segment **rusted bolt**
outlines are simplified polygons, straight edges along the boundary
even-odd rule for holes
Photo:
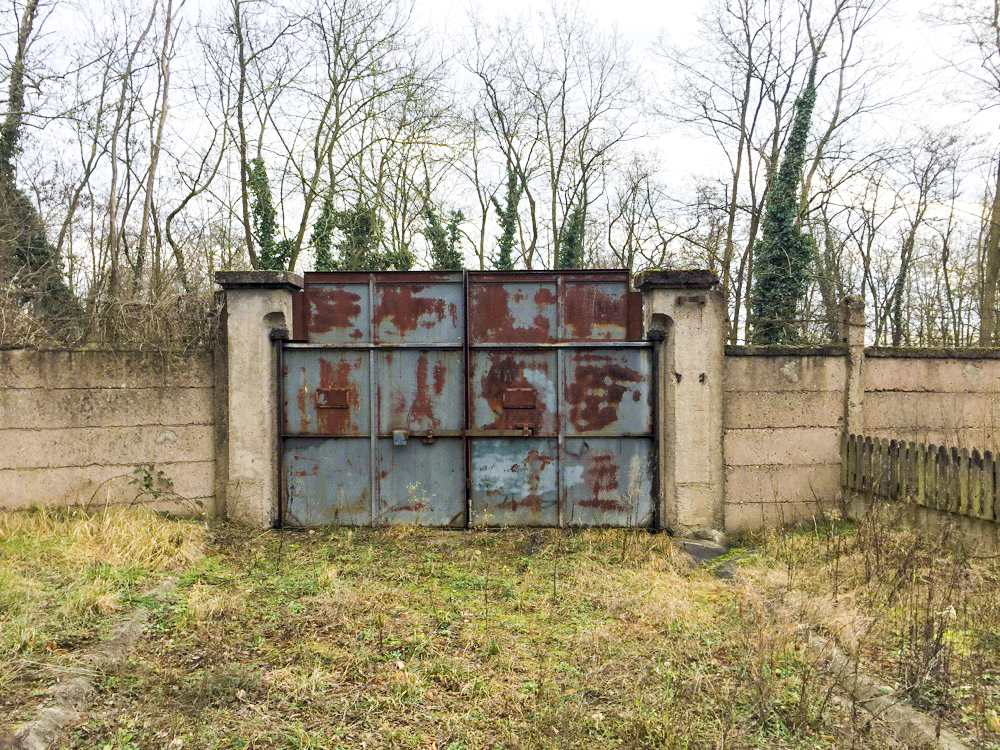
[[[533,435],[533,428],[529,426],[525,425],[522,428],[522,437],[529,437]]]

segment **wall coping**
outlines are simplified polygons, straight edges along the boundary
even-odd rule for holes
[[[846,357],[848,352],[846,347],[833,345],[803,346],[756,346],[726,345],[725,350],[725,356],[741,357],[762,356],[762,357],[817,356]]]
[[[713,271],[702,269],[672,269],[670,270],[652,270],[644,272],[637,276],[635,283],[636,290],[644,291],[654,289],[711,289],[719,283],[719,279]]]
[[[260,289],[281,289],[291,291],[300,291],[304,285],[303,278],[297,274],[287,271],[257,271],[217,271],[215,275],[215,282],[225,290]]]
[[[32,346],[21,344],[0,344],[0,352],[26,352],[52,354],[107,354],[111,355],[128,354],[137,354],[153,356],[182,356],[208,354],[212,354],[212,348],[209,346],[184,349],[148,349],[108,347],[88,347],[84,346],[76,347]]]
[[[926,348],[906,347],[866,347],[864,356],[872,358],[930,359],[984,359],[993,360],[1000,359],[1000,348],[971,347],[959,348],[931,347]]]

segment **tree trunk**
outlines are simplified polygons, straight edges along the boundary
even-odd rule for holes
[[[998,282],[1000,275],[1000,162],[998,160],[996,182],[991,209],[984,256],[985,265],[980,303],[980,327],[979,346],[992,346],[994,342],[994,331],[996,323],[996,301]]]

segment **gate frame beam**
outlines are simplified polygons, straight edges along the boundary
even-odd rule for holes
[[[657,349],[657,429],[660,518],[663,526],[670,532],[684,535],[700,529],[724,529],[723,397],[724,387],[724,349],[726,306],[715,274],[705,270],[648,271],[637,278],[635,286],[642,293],[644,330]]]
[[[281,331],[292,329],[294,295],[303,289],[303,279],[294,273],[282,271],[219,271],[214,280],[223,288],[224,302],[220,324],[224,328],[224,344],[217,353],[225,358],[215,366],[225,368],[225,438],[216,449],[225,459],[224,475],[219,484],[225,487],[224,507],[227,519],[259,528],[271,528],[279,521],[280,457],[279,405],[276,397],[280,383],[277,349],[280,345]]]

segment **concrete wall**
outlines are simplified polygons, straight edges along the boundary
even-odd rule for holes
[[[817,501],[830,502],[839,491],[839,448],[844,419],[844,392],[847,375],[847,359],[845,353],[816,350],[811,353],[792,353],[773,350],[736,347],[728,349],[724,367],[723,439],[725,467],[725,529],[729,532],[782,524],[815,514]]]
[[[863,350],[862,307],[845,308],[843,347],[819,349],[722,348],[725,309],[710,273],[689,271],[648,274],[643,281],[646,331],[655,339],[660,383],[662,523],[678,533],[723,523],[727,532],[787,523],[815,514],[818,502],[831,503],[839,494],[840,439],[845,427],[870,435],[992,450],[1000,449],[1000,350]],[[220,273],[227,299],[217,364],[209,354],[182,356],[132,352],[0,350],[0,508],[131,501],[137,490],[129,482],[137,465],[152,464],[172,479],[177,494],[244,523],[266,528],[274,520],[278,491],[275,339],[287,335],[293,290],[302,287],[299,277],[278,272]]]
[[[995,352],[923,350],[908,353],[896,350],[868,349],[866,353],[863,381],[865,389],[863,412],[864,433],[876,437],[910,440],[964,448],[996,451],[1000,446],[1000,360]]]
[[[132,500],[137,490],[128,482],[136,465],[151,463],[173,480],[175,491],[191,501],[199,500],[211,511],[214,503],[216,447],[213,361],[211,355],[164,355],[132,352],[0,350],[0,509],[18,509],[36,504],[55,505]]]

